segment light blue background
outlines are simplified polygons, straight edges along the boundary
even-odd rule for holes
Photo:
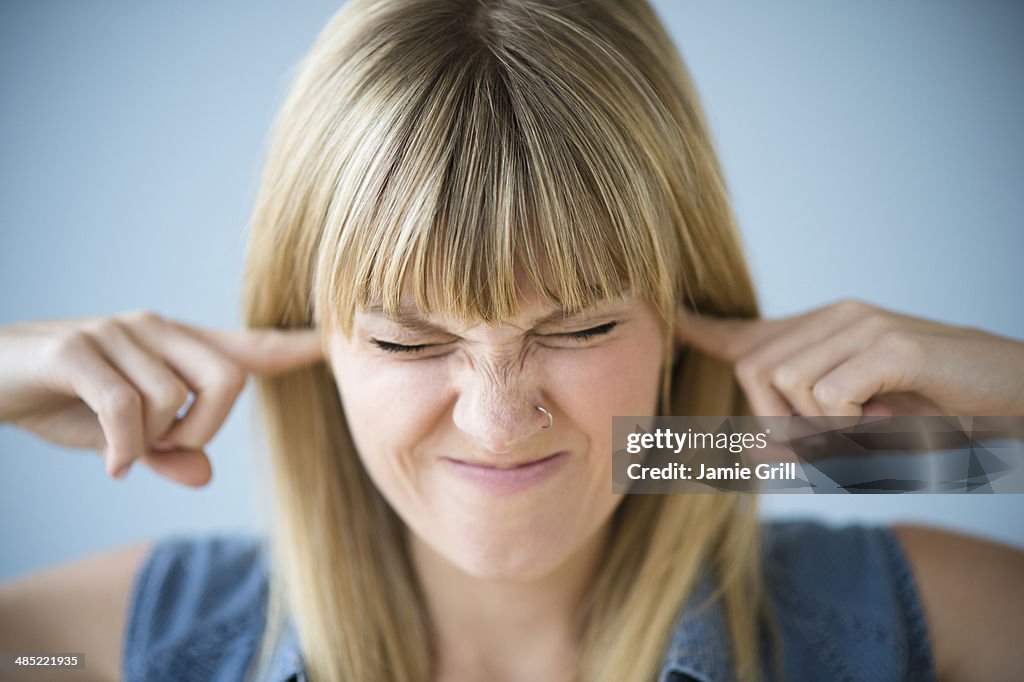
[[[1012,3],[844,3],[790,2],[781,7],[662,0],[656,4],[695,76],[720,151],[766,316],[788,315],[853,296],[896,310],[1023,339],[1024,171],[1024,9]],[[141,307],[201,325],[232,326],[239,321],[239,285],[248,214],[255,194],[268,126],[282,99],[290,71],[336,6],[336,2],[219,2],[215,3],[39,2],[6,0],[0,10],[0,322],[105,314]],[[210,447],[215,469],[212,485],[199,491],[175,485],[138,466],[123,483],[106,477],[96,453],[61,449],[5,425],[0,431],[0,579],[132,541],[173,532],[260,528],[265,505],[254,487],[251,405],[248,391]],[[961,529],[1024,546],[1024,496],[766,496],[766,514],[810,514],[836,521],[913,519]]]

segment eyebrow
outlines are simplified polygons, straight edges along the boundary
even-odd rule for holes
[[[376,304],[371,306],[365,311],[370,315],[380,316],[411,331],[423,333],[432,333],[451,334],[452,332],[427,320],[414,308],[402,306],[394,316],[386,314],[382,305]],[[596,301],[592,306],[579,310],[558,309],[546,315],[537,318],[531,322],[529,330],[547,324],[580,316],[602,305],[619,300],[608,298]]]

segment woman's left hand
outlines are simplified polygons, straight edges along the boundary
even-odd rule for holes
[[[1024,416],[1024,343],[972,328],[949,325],[900,314],[856,300],[845,300],[796,316],[774,320],[728,319],[711,317],[680,309],[676,327],[676,342],[691,345],[712,356],[735,365],[735,372],[756,416],[882,416],[905,415]]]

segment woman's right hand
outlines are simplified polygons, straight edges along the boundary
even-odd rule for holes
[[[265,375],[283,374],[324,358],[319,333],[313,329],[289,330],[277,329],[217,330],[202,328],[167,319],[145,310],[108,317],[63,321],[27,322],[0,327],[0,421],[9,422],[60,445],[98,450],[103,455],[107,473],[121,479],[135,460],[140,460],[160,475],[190,486],[203,486],[211,479],[211,465],[203,449],[220,428],[245,385],[249,372]],[[193,401],[180,420],[177,415],[192,393]]]

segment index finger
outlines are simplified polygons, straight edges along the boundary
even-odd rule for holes
[[[716,317],[698,313],[680,307],[677,312],[676,325],[676,341],[682,343],[687,343],[716,358],[733,363],[778,334],[790,321],[785,319],[779,320]]]
[[[238,330],[213,329],[182,325],[189,331],[212,345],[250,372],[261,375],[272,376],[286,373],[321,360],[324,356],[320,333],[317,329],[308,328],[294,329],[268,328],[254,328]]]

